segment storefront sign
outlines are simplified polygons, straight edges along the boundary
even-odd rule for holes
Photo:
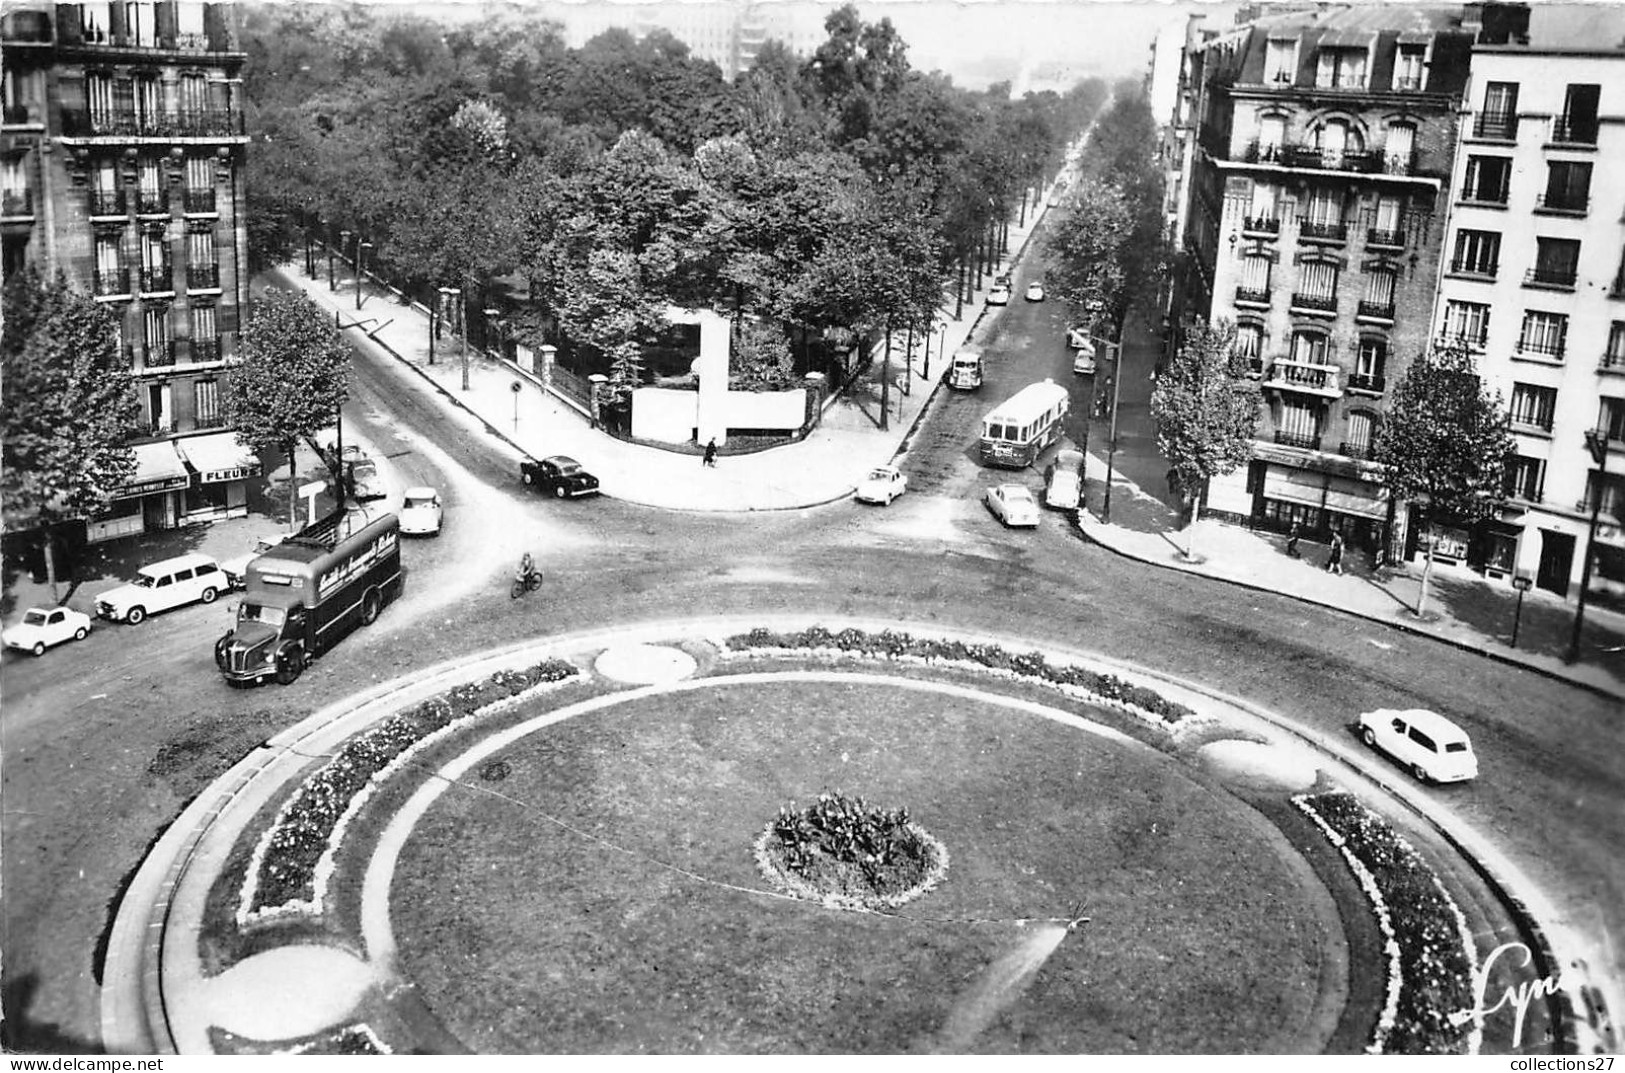
[[[200,483],[212,483],[243,479],[260,475],[260,465],[254,464],[204,472],[200,474]]]
[[[188,480],[186,476],[172,476],[128,484],[117,490],[112,498],[123,499],[187,488]]]

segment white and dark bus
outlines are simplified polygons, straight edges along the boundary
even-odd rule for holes
[[[1069,409],[1070,399],[1067,389],[1047,379],[1022,389],[983,418],[979,457],[983,464],[1020,469],[1030,466],[1041,452],[1060,438],[1062,421]]]

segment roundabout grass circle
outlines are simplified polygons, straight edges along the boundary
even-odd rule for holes
[[[1326,896],[1280,836],[1249,809],[1168,756],[1003,706],[991,698],[835,679],[828,681],[730,683],[636,698],[540,729],[500,751],[508,772],[498,792],[445,792],[418,822],[396,863],[389,908],[402,969],[442,1025],[473,1051],[814,1053],[928,1051],[1141,1053],[1315,1051],[1325,1042],[1328,952],[1342,942],[1325,910]],[[904,805],[953,855],[951,876],[936,891],[890,915],[846,912],[773,895],[757,874],[752,850],[763,816],[829,788]],[[1054,922],[1088,916],[1069,933]]]

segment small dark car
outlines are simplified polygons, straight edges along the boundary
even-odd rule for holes
[[[528,460],[523,462],[521,468],[522,480],[526,485],[548,491],[556,498],[576,497],[599,494],[599,479],[588,472],[575,460],[567,456],[550,456],[540,460]]]

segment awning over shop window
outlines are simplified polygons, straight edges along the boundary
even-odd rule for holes
[[[1302,470],[1285,469],[1272,466],[1266,475],[1263,493],[1266,498],[1296,503],[1341,513],[1383,520],[1387,515],[1387,494],[1384,488],[1345,478]]]
[[[119,499],[134,497],[186,487],[189,481],[188,473],[174,446],[174,441],[165,440],[159,442],[134,445],[136,469],[128,482],[117,490],[113,498]]]
[[[238,444],[234,432],[226,431],[176,441],[177,446],[203,484],[235,480],[258,475],[261,471],[260,462],[250,449]]]

